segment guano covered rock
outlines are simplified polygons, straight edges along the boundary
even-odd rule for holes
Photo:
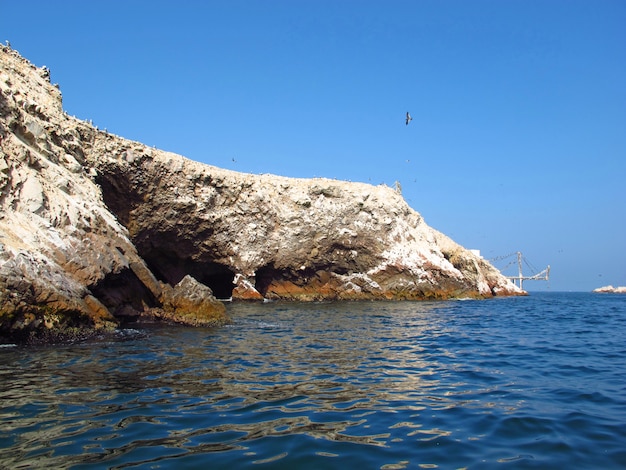
[[[49,69],[36,67],[8,47],[0,46],[0,333],[6,337],[23,338],[114,328],[122,321],[151,318],[196,325],[218,325],[227,321],[224,306],[215,298],[239,300],[419,299],[474,298],[524,294],[491,265],[432,228],[392,188],[324,179],[301,179],[233,172],[200,163],[109,134],[64,113],[59,88],[51,83]]]

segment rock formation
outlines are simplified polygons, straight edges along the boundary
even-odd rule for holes
[[[121,319],[147,316],[191,324],[218,324],[226,320],[223,306],[214,297],[247,300],[276,299],[310,300],[331,299],[435,299],[524,294],[487,262],[426,225],[423,219],[392,188],[322,179],[295,179],[270,175],[242,174],[205,165],[98,130],[88,123],[67,115],[63,110],[60,90],[49,82],[48,68],[37,68],[8,47],[0,45],[0,331],[13,335],[41,330],[116,326]]]
[[[219,324],[225,321],[225,307],[205,290],[187,285],[170,287],[158,281],[147,266],[129,238],[127,231],[105,205],[100,187],[93,181],[95,170],[85,158],[98,133],[92,126],[68,116],[63,112],[59,89],[49,83],[49,71],[45,68],[36,68],[7,47],[0,47],[0,334],[27,341],[33,334],[53,332],[63,335],[80,334],[89,328],[99,329],[117,326],[120,318],[136,316],[150,312],[156,317],[187,322],[189,304],[180,301],[180,295],[201,292],[205,301],[192,304],[203,314],[189,322],[195,324]]]
[[[626,292],[626,286],[621,286],[615,287],[611,285],[607,285],[609,286],[604,286],[593,290],[594,293],[616,293],[625,294]]]

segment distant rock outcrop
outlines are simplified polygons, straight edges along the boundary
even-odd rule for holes
[[[101,131],[63,112],[60,90],[49,82],[49,69],[35,67],[10,48],[0,45],[0,334],[29,336],[40,331],[113,327],[123,318],[159,318],[190,324],[219,324],[225,321],[224,306],[214,298],[319,300],[324,299],[435,299],[524,294],[491,265],[425,224],[421,216],[409,207],[398,193],[387,187],[320,179],[294,179],[269,175],[242,174],[205,165]]]
[[[615,293],[626,294],[626,286],[623,286],[615,287],[611,285],[607,285],[609,286],[604,286],[593,290],[594,293]]]

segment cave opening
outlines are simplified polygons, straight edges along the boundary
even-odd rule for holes
[[[159,280],[173,286],[177,284],[187,275],[191,276],[201,283],[211,288],[215,297],[219,299],[227,299],[231,297],[233,289],[234,272],[228,267],[222,264],[211,261],[199,261],[181,257],[172,252],[168,252],[160,250],[155,250],[151,252],[143,254],[143,257],[150,269]]]
[[[137,277],[131,269],[125,269],[118,273],[111,273],[95,285],[89,287],[92,293],[114,316],[121,318],[133,318],[145,309],[145,307],[155,307],[159,305],[158,301],[150,291]]]
[[[290,282],[296,285],[305,285],[315,276],[321,271],[327,271],[322,267],[309,267],[295,272],[289,268],[278,269],[272,264],[268,264],[258,269],[255,274],[255,289],[265,298],[271,285],[276,282],[280,284],[281,282],[286,281]]]
[[[202,270],[202,274],[194,277],[200,282],[211,288],[216,298],[221,299],[227,299],[231,297],[234,286],[233,284],[234,274],[229,268],[221,264],[212,262],[205,264]]]
[[[270,286],[274,280],[282,278],[282,275],[279,270],[278,270],[271,265],[266,265],[256,270],[255,276],[255,289],[265,298],[269,285]]]

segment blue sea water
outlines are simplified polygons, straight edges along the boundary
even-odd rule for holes
[[[30,348],[1,348],[0,353],[0,468],[116,468],[149,469],[189,468],[382,469],[423,468],[515,469],[534,468],[601,469],[626,468],[626,295],[574,293],[534,293],[530,297],[438,302],[234,303],[227,306],[234,322],[226,327],[214,329],[150,326],[122,331],[117,339],[105,338],[79,344]]]

